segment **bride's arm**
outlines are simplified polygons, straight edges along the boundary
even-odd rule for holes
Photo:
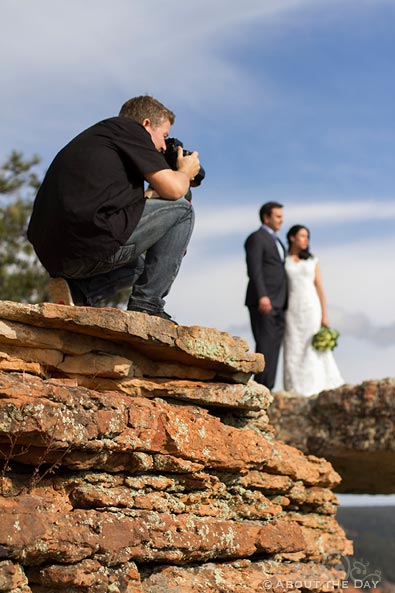
[[[317,292],[321,306],[322,315],[322,319],[321,324],[329,327],[329,321],[327,315],[326,299],[323,287],[321,273],[318,262],[317,262],[315,270],[315,275],[314,282]]]

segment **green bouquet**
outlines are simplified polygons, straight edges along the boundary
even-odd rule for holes
[[[330,328],[326,326],[322,326],[320,330],[313,336],[312,341],[312,345],[316,350],[320,351],[333,350],[337,345],[337,340],[340,334],[337,330]]]

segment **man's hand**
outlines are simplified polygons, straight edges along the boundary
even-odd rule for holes
[[[186,174],[191,181],[195,177],[200,169],[200,162],[198,156],[198,152],[194,151],[189,155],[183,156],[183,149],[180,145],[177,148],[178,155],[177,156],[177,170],[182,172]]]
[[[263,314],[267,314],[271,312],[272,308],[272,305],[269,297],[265,296],[259,299],[258,304],[258,311]]]
[[[159,196],[164,199],[175,200],[179,199],[187,193],[190,186],[190,181],[196,176],[200,169],[200,163],[198,158],[198,154],[196,151],[189,155],[183,156],[183,149],[178,146],[178,153],[177,162],[178,170],[166,169],[160,170],[152,173],[146,174],[146,179]]]

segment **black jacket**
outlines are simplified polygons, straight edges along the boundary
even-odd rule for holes
[[[249,279],[245,302],[247,306],[252,307],[257,306],[259,298],[266,296],[270,298],[273,308],[278,309],[285,309],[287,300],[287,285],[284,264],[279,254],[275,238],[262,227],[247,237],[245,244],[247,268]]]

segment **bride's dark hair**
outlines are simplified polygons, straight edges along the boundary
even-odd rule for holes
[[[309,239],[310,239],[310,232],[308,228],[306,226],[297,224],[291,227],[288,232],[286,236],[288,244],[288,253],[290,252],[291,244],[291,237],[295,237],[299,231],[303,229],[307,231]],[[299,252],[298,257],[301,259],[305,260],[310,258],[314,255],[309,251],[308,247],[307,249],[301,250]]]

